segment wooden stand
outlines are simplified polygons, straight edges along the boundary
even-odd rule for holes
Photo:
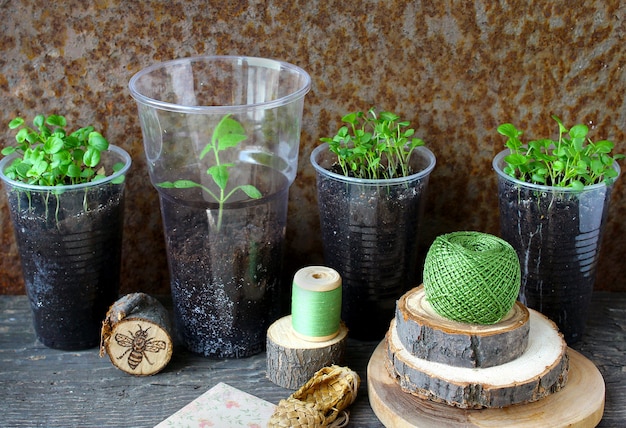
[[[157,373],[165,367],[171,358],[172,352],[171,325],[168,312],[159,301],[152,297],[143,293],[133,293],[122,297],[111,306],[103,323],[101,339],[100,357],[106,352],[114,366],[127,373],[139,376],[152,375]]]
[[[568,349],[570,367],[567,385],[558,392],[535,402],[500,408],[474,410],[462,409],[420,398],[403,391],[395,379],[390,376],[385,368],[386,346],[384,340],[374,351],[367,368],[369,402],[376,415],[386,427],[402,428],[413,427],[444,428],[459,427],[513,427],[524,428],[547,427],[595,427],[602,418],[604,408],[605,388],[602,376],[593,363],[574,350]]]
[[[398,338],[409,353],[415,357],[458,367],[490,367],[504,364],[522,355],[528,345],[529,321],[529,313],[526,307],[517,301],[512,310],[499,323],[492,325],[485,325],[457,322],[438,315],[427,301],[424,287],[420,286],[406,293],[398,300],[395,318]]]
[[[568,364],[567,347],[555,324],[539,313],[531,310],[530,319],[529,345],[520,357],[501,365],[480,369],[450,366],[418,358],[410,354],[403,346],[398,336],[399,331],[395,327],[396,320],[393,321],[386,337],[387,357],[387,369],[391,376],[397,379],[401,388],[419,397],[462,408],[504,407],[538,400],[561,389],[567,380]]]
[[[316,372],[324,367],[336,364],[342,364],[347,341],[348,330],[342,322],[340,326],[339,334],[327,341],[315,342],[304,340],[295,334],[292,325],[291,314],[278,320],[269,327],[267,334],[267,377],[277,385],[290,389],[298,389],[312,377]]]

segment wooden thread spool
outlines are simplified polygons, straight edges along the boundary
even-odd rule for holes
[[[321,266],[311,266],[299,270],[294,277],[292,295],[292,325],[296,335],[305,340],[319,342],[330,340],[338,334],[341,320],[341,276],[333,269]]]
[[[304,384],[320,369],[335,364],[342,365],[347,342],[348,330],[341,321],[341,278],[337,272],[327,267],[311,266],[299,270],[294,277],[292,307],[292,314],[279,319],[270,326],[267,333],[267,377],[276,384],[285,388],[298,389]]]

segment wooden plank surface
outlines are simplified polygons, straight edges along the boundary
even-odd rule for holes
[[[107,358],[98,358],[98,349],[76,352],[50,350],[36,341],[32,327],[31,314],[26,296],[0,296],[0,427],[115,427],[152,427],[218,383],[223,382],[275,404],[293,391],[277,386],[267,379],[265,353],[243,359],[213,360],[191,354],[177,347],[168,366],[155,376],[145,377],[130,376],[115,368]],[[594,362],[604,377],[606,388],[605,413],[599,427],[626,427],[626,293],[601,292],[594,294],[588,327],[582,342],[572,347]],[[352,407],[350,427],[382,427],[369,406],[365,374],[368,361],[378,342],[362,342],[349,339],[345,362],[363,377],[357,401]]]

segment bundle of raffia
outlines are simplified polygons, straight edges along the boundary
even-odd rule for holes
[[[344,410],[355,401],[360,381],[359,375],[348,368],[335,365],[329,367],[325,367],[316,372],[311,379],[289,397],[280,401],[268,424],[269,428],[328,427],[338,428],[346,426],[348,422],[348,413]]]

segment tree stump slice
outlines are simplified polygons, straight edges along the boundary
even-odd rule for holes
[[[463,409],[423,399],[403,391],[396,380],[389,375],[385,366],[386,354],[386,343],[382,341],[371,356],[367,369],[368,393],[370,404],[377,417],[386,427],[401,428],[417,427],[430,428],[480,427],[487,428],[515,427],[520,428],[553,427],[594,427],[602,420],[605,398],[605,385],[602,376],[593,363],[574,350],[568,349],[570,365],[567,384],[559,391],[533,403],[520,404],[502,408]]]
[[[528,309],[518,301],[508,314],[498,323],[490,325],[463,323],[448,319],[437,314],[427,300],[424,287],[420,286],[408,292],[399,299],[396,308],[396,328],[399,339],[408,352],[418,358],[454,366],[471,368],[496,366],[512,361],[524,353],[528,344],[528,334],[530,326]]]
[[[291,315],[282,318],[273,323],[268,329],[267,336],[267,377],[274,383],[287,389],[298,389],[304,384],[320,369],[334,364],[339,365],[343,364],[344,355],[347,344],[348,329],[341,323],[338,335],[327,341],[316,342],[308,341],[296,335],[292,325]]]
[[[422,398],[462,408],[472,409],[479,408],[507,407],[511,405],[536,401],[561,389],[567,381],[568,366],[567,346],[554,323],[536,311],[530,310],[530,326],[528,347],[520,357],[502,365],[485,368],[473,368],[455,367],[418,358],[410,354],[403,346],[397,334],[396,323],[394,319],[386,336],[387,352],[386,366],[390,375],[396,379],[403,390]]]
[[[102,327],[100,354],[101,358],[106,352],[114,366],[127,373],[138,376],[144,376],[156,374],[164,368],[170,361],[173,349],[170,318],[167,310],[158,300],[144,293],[133,293],[125,296],[114,303],[108,311]]]

